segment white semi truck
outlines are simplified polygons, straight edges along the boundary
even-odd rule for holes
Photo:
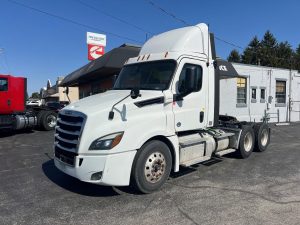
[[[143,46],[138,57],[129,59],[125,64],[118,77],[113,89],[104,93],[85,98],[68,106],[60,111],[57,122],[54,147],[55,155],[54,161],[57,168],[65,173],[82,181],[101,185],[122,186],[132,185],[144,193],[150,193],[160,188],[167,180],[171,171],[178,172],[181,166],[187,167],[210,159],[214,156],[221,156],[228,153],[235,152],[242,158],[247,158],[255,148],[259,151],[265,151],[270,141],[270,129],[266,123],[240,122],[233,117],[219,115],[219,85],[220,79],[231,79],[239,76],[230,63],[216,58],[213,34],[209,33],[208,26],[202,23],[197,25],[173,30],[155,36],[146,42]]]

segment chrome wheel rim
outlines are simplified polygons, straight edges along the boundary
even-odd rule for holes
[[[51,126],[51,128],[56,126],[56,122],[57,118],[53,115],[49,115],[47,118],[47,123],[50,128]]]
[[[148,157],[145,164],[144,173],[147,181],[151,183],[157,183],[163,176],[165,174],[166,162],[165,158],[163,154],[159,152],[154,152]]]
[[[252,136],[250,132],[249,132],[245,135],[244,142],[244,148],[246,152],[250,152],[253,144],[253,140]]]
[[[262,146],[266,146],[267,145],[269,136],[268,133],[267,129],[264,129],[261,134],[261,144]]]

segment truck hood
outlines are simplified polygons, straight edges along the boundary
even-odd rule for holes
[[[101,112],[105,111],[109,112],[112,106],[123,98],[130,94],[130,90],[111,90],[104,93],[93,95],[82,99],[67,106],[62,110],[73,110],[81,112],[89,116]],[[134,104],[134,103],[143,101],[164,96],[162,91],[145,90],[140,90],[141,96],[133,100],[130,96],[115,106],[115,109],[121,109],[125,104],[127,111],[139,108]]]

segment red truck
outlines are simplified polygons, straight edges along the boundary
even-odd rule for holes
[[[34,128],[38,127],[44,130],[50,130],[54,129],[56,124],[57,114],[54,110],[48,107],[38,107],[26,108],[26,99],[27,79],[24,77],[16,77],[9,75],[0,75],[0,130],[5,129],[19,130],[21,129]]]

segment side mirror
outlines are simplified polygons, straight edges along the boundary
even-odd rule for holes
[[[136,99],[136,98],[141,96],[140,91],[139,89],[135,88],[134,87],[131,91],[130,95],[132,99]]]
[[[69,93],[69,87],[66,87],[65,92],[67,96]]]

